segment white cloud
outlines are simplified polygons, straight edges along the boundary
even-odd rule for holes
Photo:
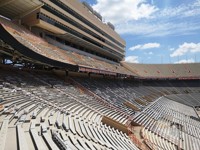
[[[200,0],[197,0],[194,4],[194,6],[198,6],[196,7],[200,6]]]
[[[142,45],[135,45],[137,46],[130,47],[129,50],[132,51],[136,50],[137,49],[141,49]]]
[[[168,50],[173,51],[175,50],[175,48],[171,48]]]
[[[164,9],[159,13],[161,14],[157,14],[158,16],[156,17],[168,17],[166,18],[172,17],[183,16],[183,14],[187,13],[189,6],[189,5],[182,4],[184,5],[180,5],[176,7],[168,7]]]
[[[159,48],[160,46],[160,44],[158,43],[148,43],[141,45],[137,45],[129,48],[130,51],[133,51],[137,49],[142,50],[146,49]]]
[[[175,7],[167,7],[157,13],[156,16],[157,17],[161,18],[162,17],[168,18],[173,17],[181,17],[181,18],[193,16],[198,16],[200,12],[200,1],[198,0],[195,1],[190,3],[182,3],[182,4]]]
[[[105,20],[110,22],[114,24],[116,28],[116,31],[120,34],[130,34],[148,37],[154,37],[170,35],[177,35],[194,34],[196,30],[200,30],[200,1],[198,0],[192,3],[184,3],[176,7],[167,7],[163,9],[157,8],[154,3],[153,0],[149,1],[145,0],[97,0],[97,3],[92,7],[96,10],[102,15]],[[191,20],[190,17],[196,17],[196,19]]]
[[[161,21],[155,22],[148,22],[132,22],[124,24],[121,24],[117,26],[116,31],[121,34],[130,34],[142,36],[149,37],[158,37],[170,35],[186,35],[193,34],[197,33],[194,31],[200,30],[200,25],[199,27],[200,21],[199,19],[199,22],[182,22],[182,21],[174,23],[175,22],[164,22],[166,21],[160,22]]]
[[[160,47],[160,44],[158,43],[146,43],[148,44],[144,44],[141,48],[141,49],[145,49],[158,48]]]
[[[194,63],[194,59],[190,58],[192,59],[184,59],[174,63],[177,63],[175,64],[180,63]]]
[[[150,4],[146,3],[146,0],[97,0],[97,2],[93,7],[96,11],[100,12],[100,14],[107,20],[105,21],[109,21],[115,24],[120,24],[118,23],[126,22],[132,20],[138,20],[142,18],[148,18],[159,9]]]
[[[198,0],[197,1],[190,5],[185,12],[185,13],[182,14],[186,17],[195,16],[196,16],[200,15],[200,7],[199,9],[200,5],[200,1]]]
[[[138,61],[139,57],[137,56],[128,56],[125,58],[125,62],[135,63],[139,63],[139,59]]]
[[[189,52],[193,53],[200,52],[200,43],[185,43],[187,42],[183,43],[182,45],[179,45],[179,48],[175,50],[171,55],[170,53],[170,57],[174,57],[181,56]]]

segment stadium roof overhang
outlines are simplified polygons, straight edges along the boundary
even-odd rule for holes
[[[28,62],[35,64],[42,65],[50,67],[54,67],[54,66],[47,64],[46,64],[42,62],[31,58],[26,56],[12,48],[12,47],[1,40],[0,41],[0,57],[2,57],[2,56],[7,59],[8,58],[9,58],[13,61],[21,62],[21,63],[25,61]]]
[[[27,15],[34,11],[35,10],[39,8],[44,4],[38,0],[0,0],[0,15],[1,15],[10,19],[17,19],[22,18]]]
[[[10,53],[6,50],[5,50],[3,45],[0,45],[0,49],[2,54],[11,55],[9,56],[15,57],[17,54],[20,59],[21,59],[32,62],[38,64],[55,67],[60,68],[64,68],[73,71],[78,71],[78,67],[77,65],[73,65],[65,63],[55,60],[49,58],[39,54],[31,50],[27,47],[21,43],[17,41],[14,37],[10,35],[2,25],[0,25],[0,39],[6,43],[6,44],[11,46],[14,51],[9,54]]]

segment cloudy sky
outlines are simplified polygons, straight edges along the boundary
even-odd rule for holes
[[[116,30],[126,42],[126,61],[138,63],[177,63],[196,62],[200,62],[200,0],[84,0],[87,2],[97,11],[103,16],[104,21],[108,22],[112,22],[115,26]]]

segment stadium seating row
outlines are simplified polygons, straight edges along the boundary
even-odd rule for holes
[[[142,129],[142,133],[144,137],[152,143],[158,147],[162,147],[161,143],[165,145],[163,146],[170,146],[177,147],[183,149],[199,149],[200,147],[199,143],[200,141],[199,137],[200,135],[200,123],[197,119],[193,119],[198,117],[193,107],[188,106],[168,99],[164,97],[159,98],[161,99],[156,100],[153,104],[146,108],[141,112],[136,114],[133,121],[143,126],[146,129]],[[161,140],[161,136],[165,141],[167,142],[163,142],[159,143],[160,139]]]
[[[105,100],[109,103],[122,110],[130,115],[134,115],[137,110],[141,110],[146,107],[146,105],[150,103],[155,100],[161,96],[165,95],[178,94],[192,93],[196,93],[200,92],[198,87],[199,81],[190,81],[192,82],[186,81],[154,81],[156,80],[150,81],[146,81],[142,83],[138,82],[139,81],[123,80],[117,80],[98,78],[79,78],[77,77],[73,79],[75,80],[79,83]],[[137,109],[134,110],[126,106],[125,105],[126,102],[129,102],[137,108]],[[190,88],[187,87],[190,86]]]
[[[130,70],[134,73],[141,77],[146,78],[199,78],[200,76],[200,72],[199,68],[200,64],[198,63],[179,64],[136,64],[124,62],[122,62],[123,66],[124,66]]]
[[[81,84],[95,94],[102,98],[101,102],[95,97],[87,94],[69,82],[64,82],[52,74],[40,72],[28,72],[16,70],[7,70],[1,69],[0,76],[0,105],[3,106],[0,112],[0,120],[1,127],[0,134],[2,139],[0,145],[6,149],[10,149],[9,144],[6,144],[11,135],[17,135],[12,137],[14,142],[13,146],[19,145],[22,149],[26,149],[27,145],[31,149],[39,147],[42,149],[55,149],[63,147],[78,149],[98,149],[98,147],[105,149],[137,149],[129,137],[125,134],[109,126],[102,124],[101,120],[103,116],[107,116],[125,125],[126,125],[132,115],[134,115],[134,121],[139,124],[145,127],[142,136],[146,138],[145,143],[158,148],[169,147],[173,149],[178,146],[186,149],[198,147],[198,143],[200,134],[200,127],[197,115],[194,108],[168,99],[170,95],[187,93],[188,99],[192,95],[198,97],[199,87],[197,81],[147,81],[142,83],[137,81],[94,78],[83,78],[73,77],[70,79]],[[134,110],[123,104],[127,102],[139,108],[139,110]],[[187,96],[182,100],[187,102]],[[196,144],[192,147],[193,140]],[[21,143],[32,143],[26,145]],[[195,104],[199,102],[197,98]],[[16,128],[15,131],[10,129]],[[180,98],[178,102],[182,102]]]
[[[1,82],[0,97],[2,100],[0,103],[4,108],[0,113],[0,118],[2,126],[0,131],[1,143],[0,141],[1,148],[6,149],[10,148],[8,143],[12,136],[12,141],[16,141],[12,146],[12,148],[19,146],[19,149],[44,149],[62,149],[62,147],[67,147],[70,149],[137,149],[130,139],[127,135],[109,126],[102,124],[101,120],[103,115],[108,116],[124,124],[125,124],[128,118],[123,114],[103,105],[90,96],[86,95],[70,84],[66,83],[52,75],[35,73],[1,70],[0,75]],[[11,130],[10,128],[15,129],[17,130]]]
[[[195,107],[199,107],[200,106],[200,102],[199,100],[200,94],[198,93],[190,93],[186,94],[175,94],[166,96],[167,98],[173,100],[184,104],[187,105]]]

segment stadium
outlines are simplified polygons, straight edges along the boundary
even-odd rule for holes
[[[106,149],[123,150],[200,150],[200,63],[176,64],[137,64],[124,62],[126,43],[115,30],[114,26],[111,22],[106,23],[102,21],[102,16],[87,3],[76,0],[0,0],[0,116],[0,150],[49,150],[90,150],[102,150]]]

